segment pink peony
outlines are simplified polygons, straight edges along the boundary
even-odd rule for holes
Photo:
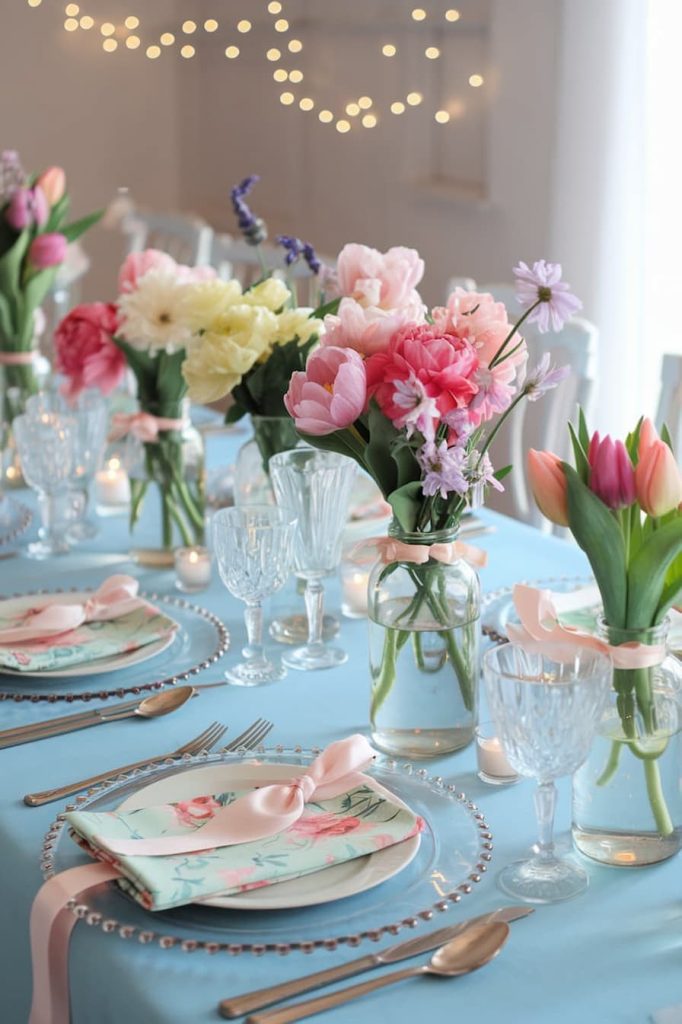
[[[496,301],[490,293],[469,292],[458,287],[449,297],[447,307],[433,310],[434,321],[442,328],[472,343],[476,350],[480,363],[487,367],[498,351],[512,328],[505,305]],[[504,353],[509,353],[520,344],[516,352],[504,360],[504,365],[519,368],[527,361],[527,347],[518,333],[508,343]]]
[[[65,392],[68,398],[76,397],[84,388],[97,388],[107,395],[122,381],[126,366],[125,358],[112,339],[117,329],[116,309],[113,304],[98,303],[76,306],[59,324],[54,337],[57,370],[68,378]]]
[[[337,272],[340,294],[354,299],[365,307],[378,307],[384,310],[404,310],[412,319],[423,320],[424,306],[416,289],[424,274],[424,263],[415,250],[402,247],[394,247],[383,253],[364,245],[351,243],[344,247],[338,257]]]
[[[169,254],[153,249],[148,249],[141,252],[130,253],[126,258],[119,271],[118,284],[119,293],[123,294],[135,291],[141,278],[150,270],[157,269],[172,273],[178,271],[178,264]]]
[[[296,372],[292,375],[288,391],[284,398],[285,407],[295,421],[297,429],[312,435],[321,436],[349,427],[363,412],[366,402],[366,382],[365,365],[361,357],[354,350],[346,348],[324,347],[316,350],[309,356],[305,371]]]
[[[403,311],[389,311],[376,307],[364,307],[354,299],[344,298],[340,303],[338,315],[327,315],[324,320],[325,332],[322,338],[322,345],[353,349],[366,357],[387,348],[393,336],[410,319]]]
[[[410,324],[401,330],[394,338],[386,351],[371,356],[366,363],[368,397],[375,397],[383,413],[393,422],[399,425],[404,422],[405,409],[403,402],[404,389],[400,383],[419,381],[426,396],[434,399],[440,418],[444,417],[456,409],[468,408],[478,391],[475,376],[479,363],[475,349],[469,342],[442,331],[435,325]]]
[[[38,270],[53,268],[63,263],[67,253],[67,240],[63,234],[56,232],[48,232],[35,237],[28,250],[28,259],[32,266]]]

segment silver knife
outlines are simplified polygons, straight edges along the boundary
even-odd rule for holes
[[[6,748],[39,739],[48,738],[53,735],[88,727],[104,722],[122,712],[135,709],[148,697],[162,690],[147,692],[133,699],[69,715],[61,716],[0,731],[0,749]],[[191,684],[195,691],[227,685],[227,682],[218,681],[213,683],[199,684]],[[199,696],[198,691],[192,696]]]
[[[430,951],[448,942],[469,927],[483,922],[496,921],[512,922],[533,913],[533,908],[526,906],[509,906],[480,916],[389,947],[383,950],[328,969],[314,973],[298,979],[255,991],[230,999],[221,1000],[218,1011],[225,1018],[232,1019],[277,1002],[356,975],[380,966],[396,963]]]

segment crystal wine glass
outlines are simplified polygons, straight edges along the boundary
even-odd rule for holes
[[[40,392],[26,400],[26,410],[29,414],[54,413],[74,419],[76,431],[73,472],[68,494],[65,498],[65,516],[69,521],[67,538],[75,542],[97,536],[98,528],[87,515],[91,485],[97,471],[101,466],[105,449],[108,421],[108,406],[100,391],[89,389],[81,392],[72,402],[55,390]]]
[[[323,577],[338,567],[341,556],[342,533],[347,520],[350,497],[355,471],[355,463],[350,458],[331,452],[302,448],[276,454],[270,459],[269,468],[277,503],[293,510],[298,520],[294,545],[294,567],[297,575],[306,580],[305,598],[308,623],[308,643],[284,655],[282,661],[288,667],[303,670],[330,668],[344,663],[348,656],[342,649],[326,645],[322,637],[324,590]]]
[[[287,672],[266,657],[262,641],[263,625],[261,601],[283,586],[291,572],[293,541],[296,522],[295,515],[287,509],[271,506],[241,506],[217,510],[212,519],[213,547],[222,581],[233,595],[246,603],[245,616],[249,644],[242,650],[245,660],[225,673],[227,680],[238,685],[251,686],[280,680]]]
[[[62,525],[56,516],[57,501],[67,490],[74,463],[76,428],[73,420],[54,413],[45,412],[37,416],[24,414],[14,419],[13,428],[25,480],[39,494],[42,525],[39,533],[40,541],[28,544],[27,553],[30,558],[43,559],[69,550]]]
[[[505,893],[527,902],[546,903],[568,899],[584,891],[588,884],[588,875],[573,859],[556,855],[553,839],[553,825],[556,801],[555,779],[575,772],[586,759],[609,691],[611,676],[611,660],[597,651],[573,648],[553,649],[556,660],[544,655],[528,652],[520,644],[506,643],[487,652],[483,660],[483,673],[490,712],[509,763],[518,774],[537,779],[535,805],[539,828],[539,840],[532,858],[510,864],[498,875],[498,884]]]

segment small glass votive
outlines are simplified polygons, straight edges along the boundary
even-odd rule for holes
[[[477,725],[475,733],[477,762],[478,766],[478,777],[487,784],[496,785],[512,784],[519,780],[519,776],[509,764],[500,740],[495,734],[495,728],[493,722],[484,722]]]
[[[131,499],[131,492],[129,476],[119,457],[111,457],[106,462],[104,468],[95,474],[95,492],[97,513],[102,516],[122,515],[126,513],[129,507]]]
[[[340,568],[340,573],[342,593],[342,614],[349,618],[366,618],[368,611],[368,584],[371,566],[364,566],[351,562],[343,562]]]
[[[211,556],[207,548],[198,546],[178,548],[174,553],[174,560],[176,575],[176,588],[186,593],[192,593],[202,591],[210,585],[211,579]]]

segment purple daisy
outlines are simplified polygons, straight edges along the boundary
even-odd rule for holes
[[[464,469],[466,461],[466,453],[464,448],[458,445],[448,448],[446,440],[437,444],[433,441],[427,441],[417,454],[417,459],[420,466],[425,475],[422,481],[422,490],[425,496],[433,496],[439,493],[442,498],[446,498],[452,493],[466,494],[469,485],[464,475]]]
[[[571,293],[569,284],[561,281],[562,268],[560,264],[540,260],[533,263],[532,269],[522,260],[514,270],[516,281],[516,297],[520,304],[528,310],[533,306],[537,306],[528,318],[528,323],[537,323],[540,332],[545,333],[552,329],[559,332],[567,321],[582,308],[582,302]]]
[[[537,401],[545,394],[557,386],[570,375],[571,370],[569,366],[555,367],[550,367],[550,354],[545,352],[537,365],[530,373],[523,386],[523,392],[529,401]]]

